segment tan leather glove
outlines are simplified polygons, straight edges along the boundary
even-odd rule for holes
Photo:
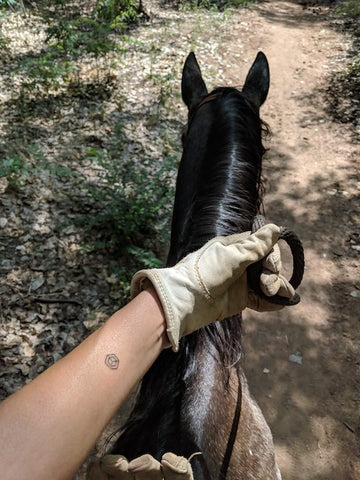
[[[182,457],[169,452],[164,454],[160,463],[150,455],[146,454],[136,458],[130,462],[124,457],[120,455],[106,455],[97,463],[91,466],[87,475],[87,480],[167,480],[193,480],[193,474],[190,461]]]
[[[151,285],[155,288],[164,310],[167,324],[167,333],[173,350],[177,352],[180,338],[204,326],[240,312],[247,307],[260,311],[280,309],[281,306],[271,304],[248,291],[246,271],[247,266],[262,259],[271,252],[280,235],[280,228],[272,224],[263,227],[253,234],[249,232],[222,237],[217,237],[207,243],[199,250],[188,255],[175,266],[170,268],[143,270],[136,273],[131,284],[131,294],[132,298]],[[282,288],[281,294],[290,298],[294,295],[294,291],[285,278],[281,277],[278,289],[266,287],[272,291]],[[279,272],[274,271],[273,283],[279,279]],[[279,264],[273,260],[269,264]],[[272,269],[277,270],[277,265]]]

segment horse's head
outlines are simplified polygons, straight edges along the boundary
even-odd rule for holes
[[[183,140],[184,150],[178,173],[168,265],[172,265],[189,252],[201,246],[212,236],[229,234],[249,229],[251,222],[259,207],[260,199],[259,193],[261,169],[261,160],[264,150],[261,140],[262,126],[259,116],[259,109],[266,99],[269,87],[269,69],[266,57],[263,53],[259,52],[247,75],[242,91],[232,88],[217,88],[209,94],[194,53],[190,53],[184,64],[182,79],[182,98],[188,109],[188,125]]]

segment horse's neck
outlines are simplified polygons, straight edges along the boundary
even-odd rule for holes
[[[215,480],[219,478],[220,468],[224,457],[231,428],[237,399],[238,372],[239,366],[233,367],[223,365],[219,359],[219,353],[211,341],[198,344],[194,352],[195,365],[186,381],[186,388],[183,396],[181,410],[181,425],[187,439],[191,439],[190,448],[188,440],[186,454],[190,455],[198,451],[203,455],[196,457],[192,462],[196,480]]]

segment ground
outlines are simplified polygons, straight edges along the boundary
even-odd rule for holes
[[[261,114],[273,132],[264,161],[266,218],[295,230],[303,241],[306,258],[305,278],[300,288],[301,304],[278,314],[257,314],[247,311],[244,316],[244,366],[252,393],[260,405],[273,433],[277,457],[284,480],[354,480],[360,478],[359,423],[360,377],[359,373],[360,307],[359,258],[359,192],[360,188],[358,131],[351,125],[334,122],[328,111],[325,90],[332,76],[344,66],[351,40],[337,30],[337,23],[325,6],[307,6],[295,1],[273,0],[247,9],[224,12],[184,11],[149,3],[151,22],[138,26],[133,34],[138,43],[129,46],[120,63],[111,58],[111,78],[116,84],[111,95],[98,102],[89,95],[84,101],[64,96],[57,99],[55,107],[51,102],[19,104],[17,77],[11,75],[17,64],[17,57],[37,49],[45,39],[40,28],[17,14],[3,28],[6,36],[11,39],[10,54],[3,55],[0,70],[4,87],[0,94],[2,111],[0,127],[4,142],[18,144],[30,137],[45,156],[61,164],[78,166],[88,146],[107,146],[120,118],[126,135],[129,158],[147,155],[159,158],[170,149],[180,156],[178,133],[186,118],[179,94],[182,63],[190,50],[195,50],[209,88],[220,84],[241,85],[259,48],[267,54],[271,71],[271,88]],[[4,398],[75,346],[121,302],[117,295],[117,276],[111,273],[115,260],[103,253],[81,254],[81,231],[72,221],[76,213],[70,193],[74,187],[66,178],[53,180],[45,169],[35,178],[30,176],[19,189],[10,188],[4,179],[0,179],[0,239],[1,345],[0,396]],[[61,305],[37,303],[37,298],[52,297],[74,300]],[[90,76],[94,73],[89,68],[83,75]]]

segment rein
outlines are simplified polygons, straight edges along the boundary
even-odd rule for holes
[[[188,125],[188,129],[189,129],[191,124],[193,121],[196,114],[201,107],[206,104],[214,100],[219,96],[219,92],[215,92],[215,93],[210,94],[203,98],[194,108],[190,114],[189,112]]]
[[[237,370],[238,384],[237,399],[236,404],[233,421],[226,448],[219,474],[219,480],[226,480],[226,477],[230,462],[232,453],[236,438],[238,426],[240,421],[241,407],[242,396],[241,383],[239,373]]]

